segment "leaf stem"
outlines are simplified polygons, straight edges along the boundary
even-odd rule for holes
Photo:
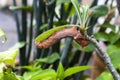
[[[92,42],[101,54],[104,61],[107,67],[111,73],[114,79],[115,80],[120,80],[120,77],[116,70],[111,62],[111,60],[108,54],[106,53],[108,52],[105,52],[96,40],[96,39],[93,38],[87,35],[85,35],[86,39],[87,39]]]

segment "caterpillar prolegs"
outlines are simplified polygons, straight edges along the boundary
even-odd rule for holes
[[[56,32],[49,37],[45,40],[41,42],[35,42],[35,45],[39,48],[45,48],[43,49],[50,47],[51,46],[63,38],[68,37],[74,38],[72,39],[74,40],[83,47],[87,46],[89,43],[89,41],[85,39],[82,35],[77,29],[77,27],[68,27],[70,28],[66,27],[68,28],[63,28],[63,29]]]

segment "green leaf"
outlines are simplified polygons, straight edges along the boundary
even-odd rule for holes
[[[71,25],[65,25],[57,27],[56,27],[44,32],[38,36],[35,40],[35,42],[41,42],[46,39],[53,34],[58,31],[62,30],[62,29],[71,27]]]
[[[59,5],[63,3],[70,2],[72,0],[57,0],[56,6],[57,5]]]
[[[113,64],[115,68],[120,68],[120,58],[119,60],[120,53],[119,55],[120,50],[120,46],[114,45],[110,45],[107,47],[107,51],[110,57]]]
[[[111,32],[109,35],[110,40],[109,38],[109,40],[111,44],[113,44],[119,40],[120,38],[120,34]]]
[[[94,45],[90,43],[89,45],[83,48],[76,42],[74,40],[72,44],[77,50],[84,50],[86,52],[91,52],[95,49]]]
[[[23,42],[18,42],[12,47],[9,49],[16,49],[24,47],[26,44],[26,42],[22,41]]]
[[[44,25],[40,26],[40,30],[42,30],[47,29],[48,25],[49,24],[42,24]]]
[[[37,59],[36,62],[41,63],[49,63],[49,64],[53,63],[61,57],[57,54],[59,53],[53,53],[52,55],[44,58]]]
[[[77,12],[78,16],[78,18],[81,24],[81,17],[80,8],[78,2],[78,0],[71,0],[72,3],[74,7],[76,12]]]
[[[116,29],[115,25],[109,23],[105,23],[101,25],[100,26],[100,27],[107,28],[109,28],[113,30],[111,31],[115,31],[115,27]]]
[[[108,9],[106,5],[99,5],[101,6],[96,6],[92,8],[91,7],[92,15],[96,17],[97,15],[97,17],[101,16],[105,16],[108,12]]]
[[[109,71],[104,71],[99,77],[98,76],[96,80],[114,80],[111,74],[112,73],[107,72]]]
[[[16,76],[18,80],[26,80],[22,77],[24,76],[17,76],[19,75]]]
[[[59,26],[69,24],[66,20],[60,20],[58,21],[54,21],[53,24],[57,26]]]
[[[0,80],[3,80],[3,73],[0,73]],[[2,69],[3,69],[3,68],[2,67]]]
[[[39,70],[34,71],[26,72],[23,74],[23,78],[26,80],[30,80],[32,77],[37,75],[43,71],[41,69]]]
[[[108,41],[109,41],[109,37],[108,34],[107,34],[103,32],[97,32],[99,33],[95,33],[94,36],[97,40]]]
[[[60,61],[57,71],[57,79],[63,80],[64,76],[64,69],[62,63]]]
[[[114,45],[108,45],[107,50],[108,54],[110,55],[120,51],[120,46]]]
[[[79,72],[82,71],[93,68],[90,66],[74,66],[76,67],[67,68],[69,69],[65,70],[64,74],[64,78],[65,78],[71,75]]]
[[[52,69],[46,69],[44,70],[38,74],[33,76],[32,77],[30,80],[56,80],[56,72]]]
[[[12,10],[20,10],[31,11],[29,12],[33,11],[33,7],[31,6],[10,6],[9,9]]]
[[[6,64],[7,63],[8,64],[12,64],[10,65],[14,66],[14,61],[18,53],[18,49],[13,49],[15,50],[10,50],[2,52],[0,52],[0,63],[3,62]]]
[[[17,67],[18,69],[23,68],[29,71],[35,71],[39,70],[40,71],[41,70],[41,66],[37,66],[39,65],[35,66],[34,64],[31,65],[19,67]]]
[[[0,27],[0,38],[3,37],[4,37],[4,41],[3,39],[2,43],[6,42],[7,38],[6,35]]]
[[[85,25],[87,21],[88,17],[88,6],[86,5],[82,5],[80,8],[79,6],[78,2],[79,4],[78,0],[71,0],[72,3],[74,7],[76,12],[77,12],[79,21],[80,21],[80,25],[81,25],[80,29],[82,29],[86,27],[86,25]]]
[[[3,80],[17,80],[17,75],[16,77],[15,73],[13,73],[11,68],[7,68],[5,72],[3,74]]]
[[[70,4],[72,3],[65,3],[64,5],[64,9],[66,13],[67,13],[69,9],[69,12],[67,16],[68,16],[68,18],[73,16],[75,14],[75,10],[73,5]],[[71,10],[70,8],[71,6]],[[65,25],[64,23],[63,25]],[[65,21],[66,21],[66,20],[65,19]]]
[[[82,5],[81,8],[80,12],[81,10],[81,22],[83,23],[81,23],[84,27],[86,23],[88,18],[88,6],[86,5]]]
[[[0,52],[0,63],[3,62],[6,64],[7,63],[12,65],[13,67],[14,65],[14,61],[16,57],[18,54],[18,48],[20,48],[24,46],[25,44],[25,42],[19,42],[17,43],[12,47],[6,51],[2,52]]]
[[[90,44],[82,49],[86,52],[92,52],[95,48],[95,47],[91,42]]]
[[[3,67],[5,67],[5,65],[2,61],[2,63],[0,63],[0,75],[3,71]]]

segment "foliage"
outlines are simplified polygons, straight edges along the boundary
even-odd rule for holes
[[[107,71],[103,72],[96,80],[104,80],[108,79],[109,80],[113,80],[113,78],[111,74]]]
[[[40,69],[29,71],[24,73],[23,76],[24,80],[39,80],[37,79],[48,80],[46,79],[51,80],[62,80],[67,77],[78,72],[92,68],[93,67],[87,66],[78,66],[69,68],[64,71],[64,70],[63,66],[60,62],[57,70],[57,72],[53,69],[45,69],[43,70],[39,68]]]
[[[32,45],[34,41],[32,41],[36,36],[38,37],[34,40],[37,42],[41,42],[48,38],[53,34],[65,28],[66,27],[70,27],[75,25],[67,25],[70,24],[80,24],[80,26],[76,25],[75,26],[79,27],[80,31],[84,31],[88,32],[93,33],[93,35],[98,41],[102,41],[106,46],[107,48],[107,52],[108,52],[115,67],[119,72],[120,66],[119,62],[120,62],[119,58],[118,58],[120,50],[119,42],[120,38],[120,27],[117,32],[116,29],[116,25],[110,23],[111,19],[110,15],[111,16],[113,17],[115,16],[109,14],[111,13],[112,7],[107,7],[110,6],[105,4],[101,5],[97,5],[98,0],[93,0],[93,2],[90,7],[86,5],[82,5],[80,0],[33,0],[33,5],[28,6],[27,3],[28,0],[22,0],[22,5],[24,6],[17,6],[16,4],[16,0],[13,0],[14,4],[14,5],[9,8],[14,12],[17,30],[19,43],[18,43],[13,47],[6,51],[0,53],[0,78],[7,78],[4,80],[9,80],[9,79],[13,80],[17,78],[17,79],[22,80],[39,80],[37,79],[46,80],[61,80],[65,79],[72,80],[70,79],[77,80],[81,79],[86,75],[82,72],[85,70],[93,68],[89,66],[85,66],[83,65],[87,65],[91,57],[92,53],[95,49],[95,45],[91,44],[83,48],[71,39],[69,38],[63,40],[59,42],[47,49],[40,49],[36,48],[36,50]],[[20,68],[23,75],[19,76],[14,73],[11,68],[6,67],[6,63],[8,63],[14,67],[14,60],[16,56],[18,53],[18,47],[20,51]],[[109,72],[105,71],[96,79],[99,80],[103,80],[108,79],[112,80],[112,79]],[[104,23],[99,25],[99,21],[97,21],[101,16],[105,19]],[[0,28],[0,39],[2,35],[3,36],[6,42],[6,36],[2,30]],[[30,59],[32,52],[33,49],[33,58],[34,62],[30,65]],[[19,9],[20,11],[21,9],[21,19],[19,19],[18,14]],[[112,31],[106,32],[108,28]],[[5,67],[5,71],[4,73],[2,67]],[[97,31],[94,35],[93,29],[94,30]],[[30,15],[30,17],[27,17],[28,12]],[[76,14],[77,12],[78,17],[78,21],[77,19]],[[99,28],[98,32],[96,29],[96,28]],[[26,69],[29,71],[24,71],[24,69]],[[22,19],[22,22],[18,21]],[[43,33],[40,35],[38,34]]]
[[[15,64],[14,63],[16,57],[18,53],[18,49],[9,49],[8,51],[0,52],[0,79],[5,80],[16,80],[16,78],[15,73],[12,72],[12,68],[10,67],[14,67]]]
[[[108,9],[106,5],[99,5],[101,6],[96,6],[92,8],[91,7],[92,15],[92,16],[96,17],[97,16],[104,16],[108,13]]]
[[[87,26],[85,25],[87,21],[88,15],[88,6],[86,6],[84,5],[79,8],[79,5],[77,0],[71,0],[73,4],[75,9],[77,12],[79,21],[81,26],[80,25],[80,29],[85,29],[83,28]]]

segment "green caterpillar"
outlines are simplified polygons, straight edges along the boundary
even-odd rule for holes
[[[69,28],[73,25],[63,25],[65,26],[60,26],[56,27],[44,32],[37,37],[36,36],[35,42],[39,42],[39,43],[45,40],[49,37],[56,32],[61,30],[65,28]]]

